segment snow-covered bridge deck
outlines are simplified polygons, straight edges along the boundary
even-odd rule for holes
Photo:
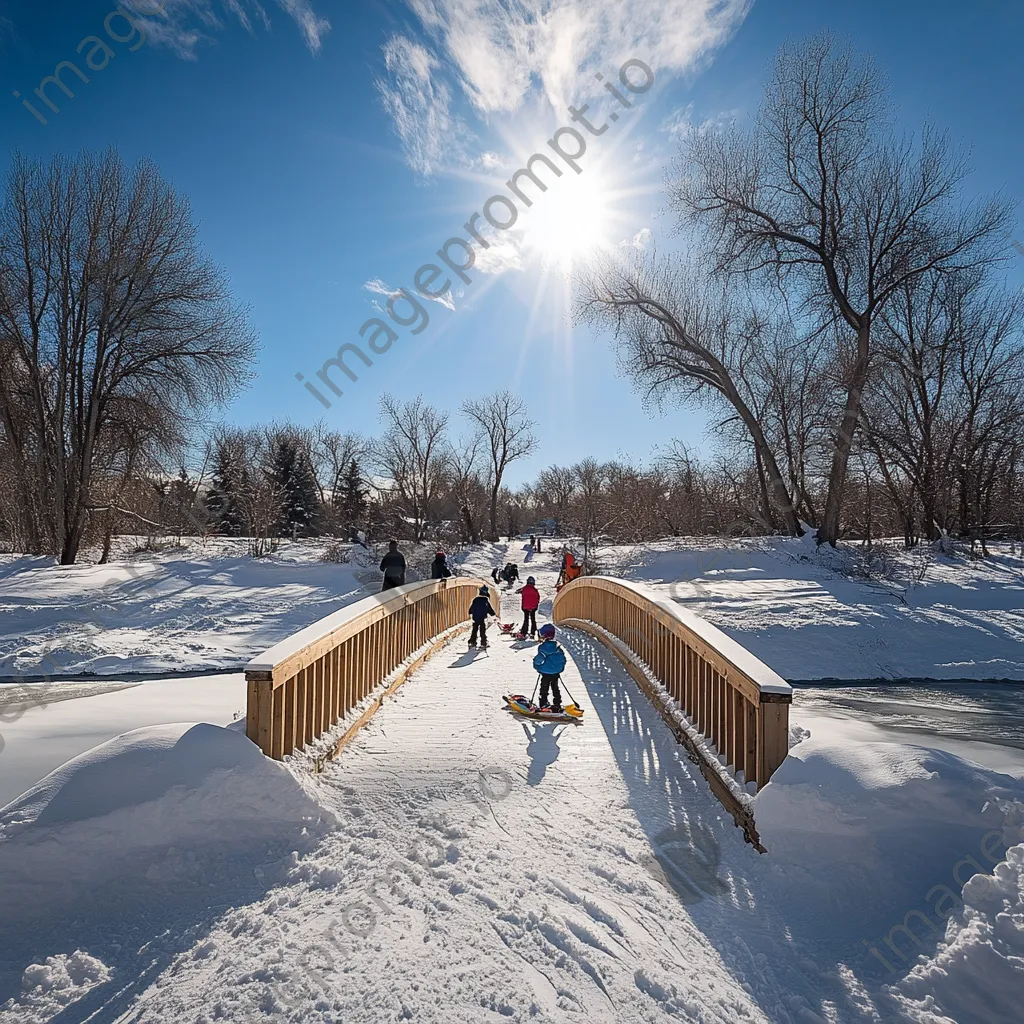
[[[494,637],[488,652],[466,650],[465,635],[453,638],[390,697],[340,757],[315,777],[318,797],[339,823],[296,868],[292,884],[225,916],[204,942],[204,955],[187,958],[128,1020],[200,1020],[214,999],[219,1019],[478,1022],[492,1020],[694,1021],[727,1023],[768,1020],[756,1006],[775,985],[752,969],[759,950],[768,955],[776,944],[767,915],[759,918],[754,939],[722,924],[727,907],[750,919],[757,900],[736,864],[756,869],[759,858],[709,791],[699,772],[616,659],[600,643],[567,629],[560,634],[571,657],[565,681],[585,711],[585,724],[536,723],[503,710],[501,693],[528,685],[533,647]],[[291,764],[304,775],[313,765],[314,751],[296,754]],[[743,985],[758,985],[756,1001]]]

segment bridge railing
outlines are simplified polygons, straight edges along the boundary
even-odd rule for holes
[[[457,577],[445,580],[411,583],[371,596],[340,609],[271,647],[246,665],[247,697],[246,735],[267,755],[278,760],[325,734],[392,674],[394,687],[441,642],[448,631],[459,625],[469,626],[468,607],[481,586],[489,586],[492,606],[500,610],[498,593],[490,584],[478,579]],[[372,707],[359,719],[358,726],[377,708]]]
[[[562,589],[553,604],[554,622],[586,628],[588,622],[600,626],[645,663],[700,732],[713,743],[728,765],[761,788],[788,754],[788,711],[792,698],[792,686],[736,642],[698,616],[631,583],[608,577],[581,577]]]

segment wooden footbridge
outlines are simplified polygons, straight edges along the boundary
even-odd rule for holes
[[[763,787],[787,755],[790,685],[711,623],[633,583],[600,575],[577,578],[558,593],[551,614],[555,624],[583,632],[613,651],[695,762],[715,793],[755,845],[759,845],[749,804],[742,794]],[[278,759],[316,743],[322,752],[318,765],[334,757],[416,667],[459,632],[468,629],[467,609],[482,585],[490,588],[492,605],[500,611],[500,595],[490,582],[465,577],[407,584],[349,605],[275,645],[247,665],[247,735],[270,757]],[[494,685],[529,693],[535,680],[528,657],[523,659],[522,678],[497,680]]]

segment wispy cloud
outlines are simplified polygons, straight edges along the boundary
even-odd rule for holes
[[[500,240],[496,239],[492,240],[489,248],[478,250],[473,268],[483,274],[499,275],[511,270],[523,270],[526,264],[521,237],[512,236]]]
[[[147,37],[153,44],[166,47],[184,59],[195,60],[199,46],[210,44],[214,34],[224,30],[229,22],[234,21],[250,33],[255,33],[257,24],[267,31],[272,29],[271,18],[259,0],[167,0],[161,11],[161,0],[125,0],[126,5],[146,18]],[[276,0],[276,5],[293,19],[300,30],[308,48],[314,55],[320,52],[323,36],[332,28],[329,21],[314,12],[312,0]]]
[[[639,57],[651,65],[660,76],[689,72],[726,40],[744,18],[753,0],[545,0],[405,0],[422,27],[423,41],[397,34],[384,47],[389,79],[379,84],[411,167],[426,175],[440,168],[442,140],[435,133],[437,124],[458,123],[452,112],[454,90],[458,90],[482,121],[492,115],[513,113],[536,94],[560,112],[599,88],[585,71],[614,69],[629,57]]]
[[[631,248],[641,252],[647,249],[651,244],[653,239],[653,235],[650,228],[645,227],[640,230],[632,239],[624,240],[619,243],[619,248]]]
[[[374,278],[364,283],[364,288],[368,291],[390,298],[398,297],[401,293],[401,289],[392,288],[379,278]],[[436,302],[451,311],[456,310],[451,289],[450,290],[439,296],[428,296],[420,292],[416,293],[418,297]],[[384,309],[376,300],[373,305],[383,313]]]
[[[451,113],[451,89],[439,73],[440,63],[426,47],[404,36],[395,35],[383,47],[388,79],[376,82],[385,108],[401,141],[409,164],[419,173],[429,175],[460,150],[468,133],[463,122]]]

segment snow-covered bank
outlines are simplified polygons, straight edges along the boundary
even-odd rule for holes
[[[80,998],[110,976],[111,951],[117,951],[120,983],[129,982],[124,966],[130,962],[140,977],[152,966],[145,947],[166,928],[197,928],[226,905],[255,898],[286,875],[295,853],[310,849],[316,836],[332,826],[333,817],[313,800],[291,773],[259,752],[238,729],[188,723],[146,728],[123,734],[68,762],[0,813],[0,992],[13,998],[10,1021],[48,1020],[52,1010]]]
[[[245,715],[246,697],[244,677],[240,672],[219,675],[146,681],[142,683],[36,683],[2,689],[16,690],[16,701],[0,705],[0,808],[10,802],[68,760],[119,735],[140,728],[188,720],[224,726]]]
[[[141,554],[129,560],[102,565],[57,566],[43,559],[0,557],[0,676],[57,677],[80,673],[166,672],[240,668],[248,658],[341,605],[366,596],[368,583],[380,578],[363,565],[320,562],[324,544],[317,542],[285,544],[277,555],[255,560],[243,553],[244,542],[213,539],[178,550]]]
[[[597,553],[605,572],[639,581],[705,617],[787,679],[1024,679],[1024,560],[995,545],[991,559],[950,558],[929,552],[906,553],[893,546],[862,578],[863,561],[856,550],[816,548],[809,536],[795,540],[771,537],[716,542],[706,539],[668,541],[636,548],[606,548]]]

